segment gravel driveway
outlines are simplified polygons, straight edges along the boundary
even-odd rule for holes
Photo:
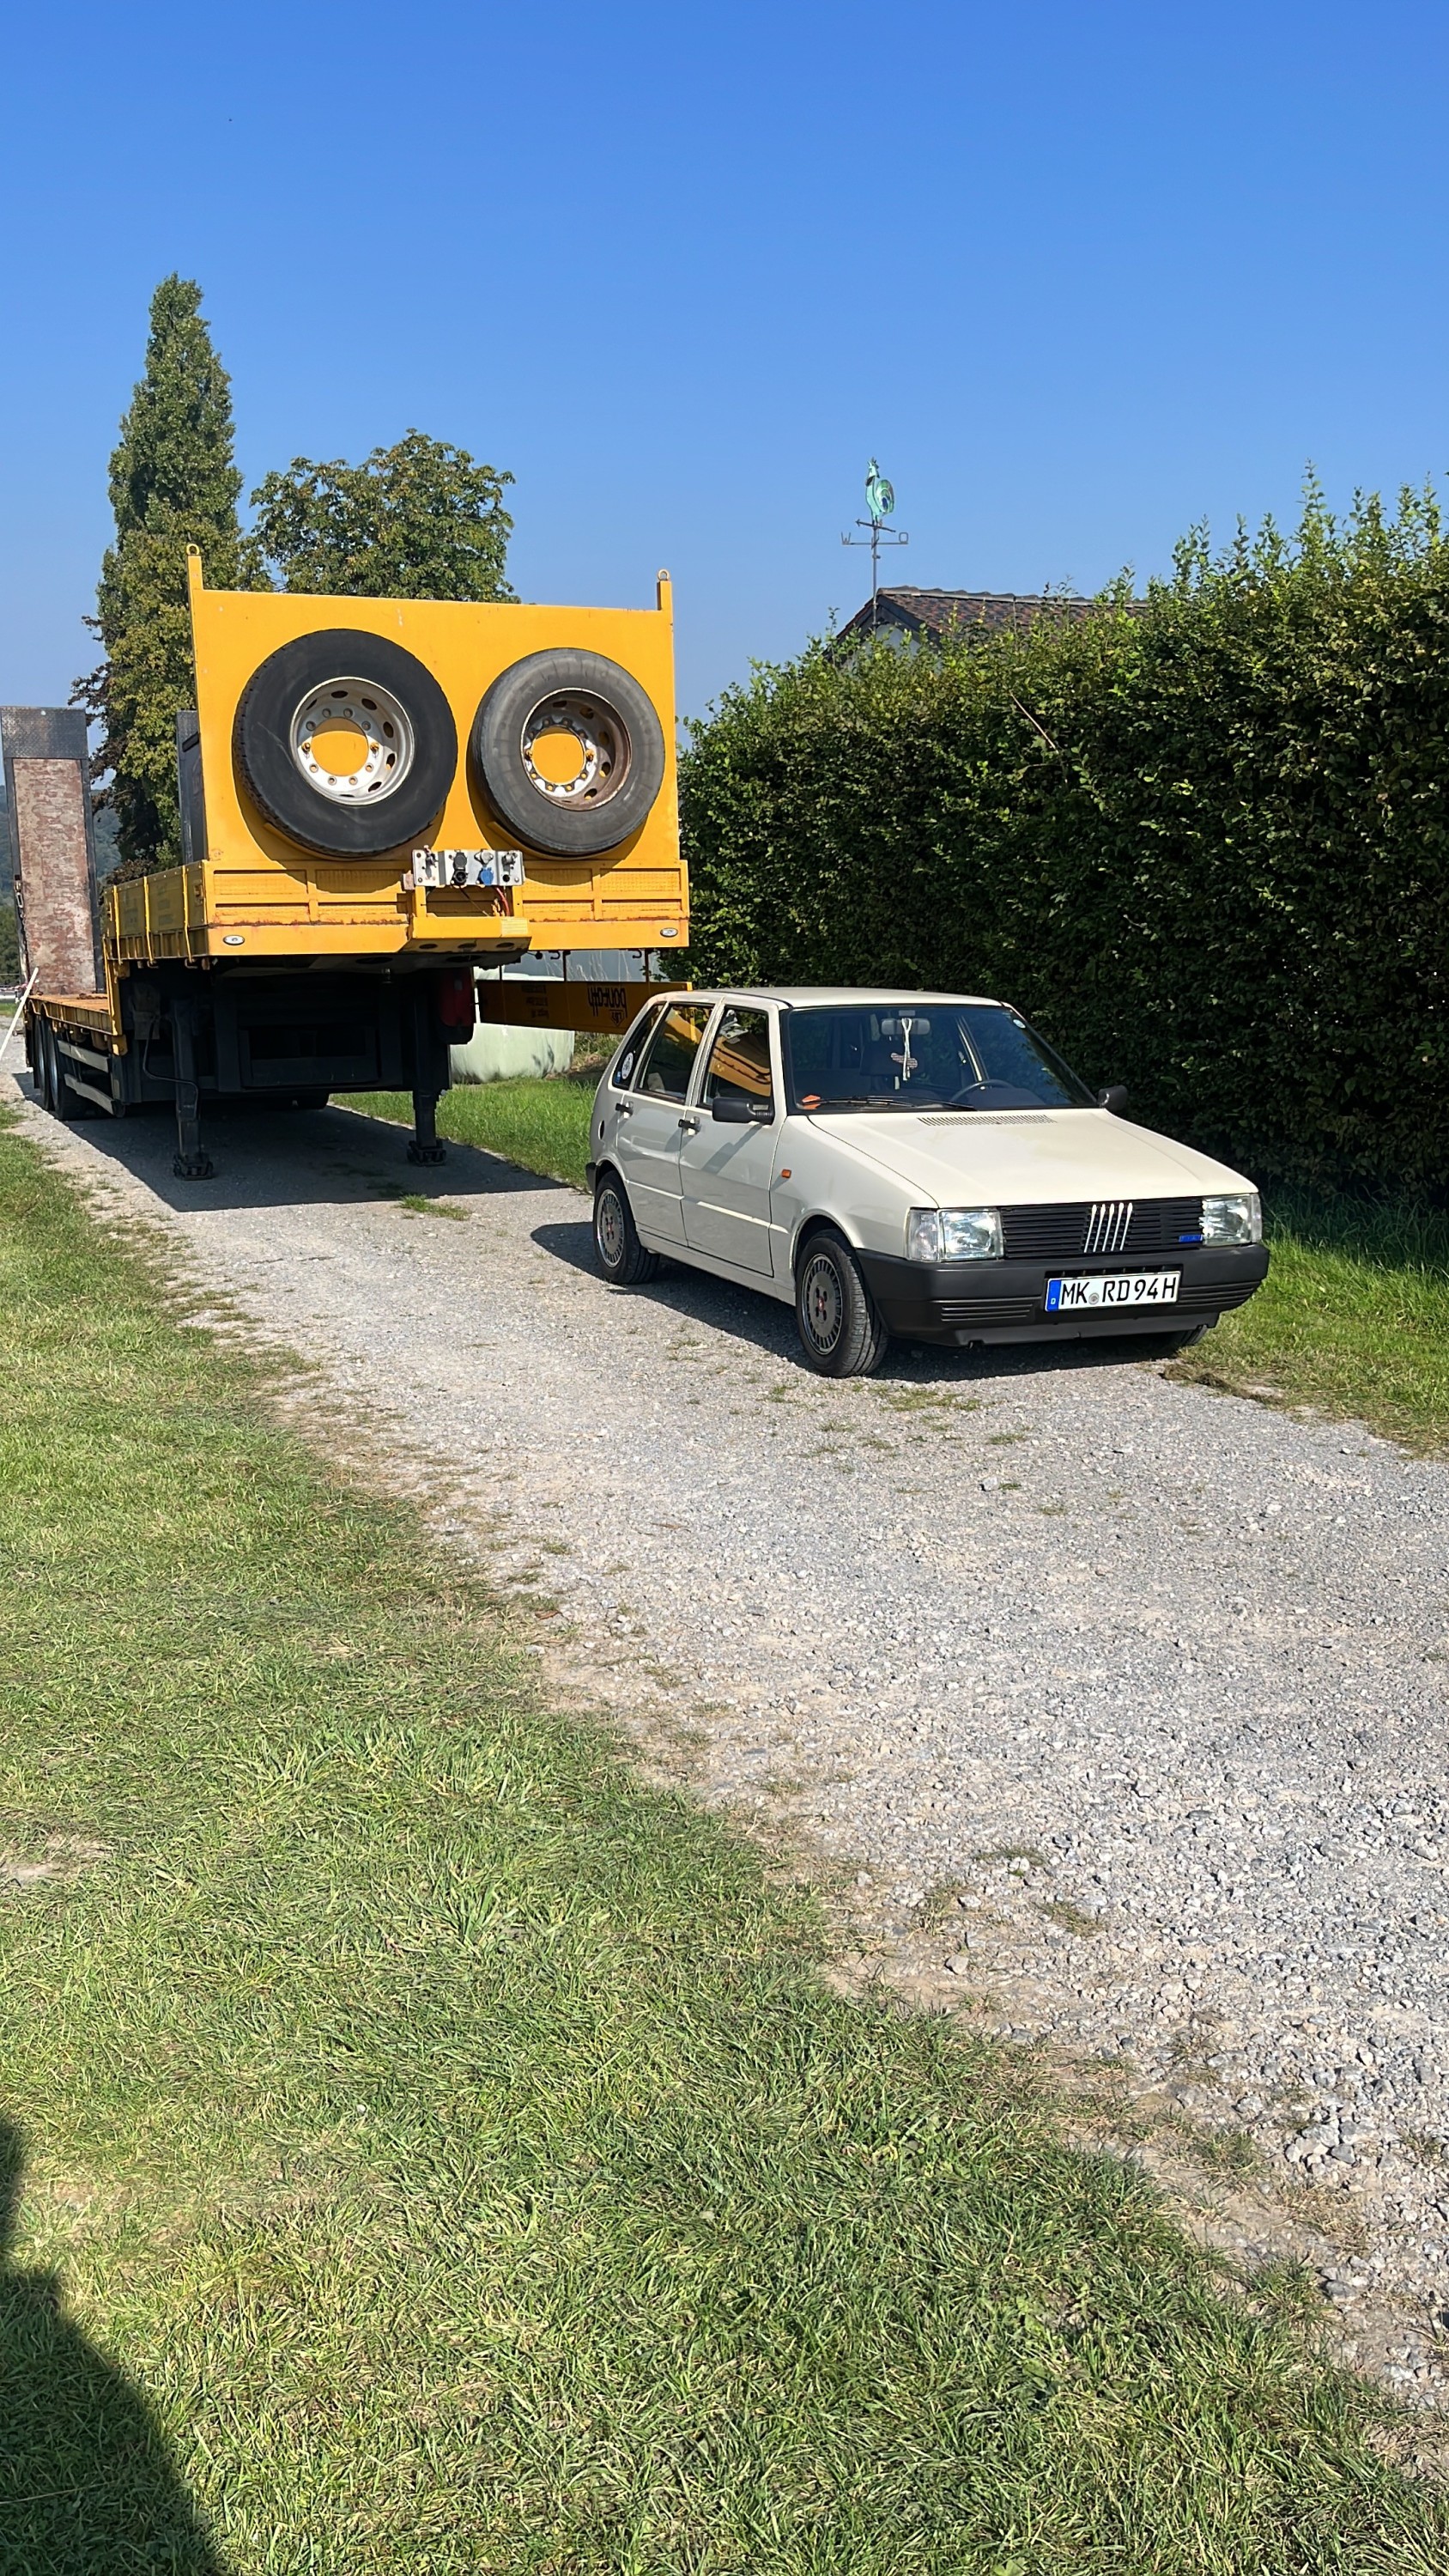
[[[840,1872],[866,1957],[907,1953],[930,1998],[1018,2033],[1121,2058],[1185,2118],[1247,2132],[1293,2202],[1352,2253],[1320,2267],[1348,2322],[1391,2290],[1418,2303],[1387,2361],[1406,2391],[1441,2391],[1449,2233],[1446,1695],[1449,1689],[1449,1469],[1410,1459],[1355,1427],[1315,1424],[1169,1380],[1142,1358],[893,1352],[878,1380],[825,1384],[798,1362],[789,1311],[677,1268],[634,1294],[609,1293],[592,1273],[586,1201],[465,1148],[438,1174],[409,1172],[398,1133],[343,1112],[215,1123],[216,1182],[174,1182],[165,1120],[59,1128],[27,1106],[24,1122],[63,1161],[177,1234],[192,1272],[222,1288],[252,1323],[305,1349],[452,1509],[445,1530],[507,1534],[494,1569],[545,1573],[573,1634],[569,1654],[615,1701],[666,1707],[699,1728],[701,1792],[785,1821]],[[421,1182],[464,1219],[405,1212],[392,1197]]]

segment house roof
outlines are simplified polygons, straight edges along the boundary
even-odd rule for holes
[[[975,628],[986,632],[1021,631],[1043,620],[1078,623],[1095,613],[1098,603],[1088,598],[1065,594],[993,594],[977,591],[883,587],[879,593],[875,619],[868,601],[840,631],[840,637],[889,629],[939,640],[949,632]]]

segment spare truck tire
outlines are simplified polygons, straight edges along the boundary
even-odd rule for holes
[[[282,834],[311,851],[334,857],[377,856],[416,838],[438,816],[457,767],[457,730],[444,690],[416,657],[385,637],[335,628],[296,639],[272,653],[253,675],[237,706],[233,742],[236,771],[251,801]]]
[[[469,737],[473,761],[488,804],[501,823],[529,850],[557,858],[588,858],[616,848],[644,823],[658,796],[665,774],[665,743],[658,715],[642,686],[618,664],[592,651],[553,649],[535,652],[507,668],[485,693]]]

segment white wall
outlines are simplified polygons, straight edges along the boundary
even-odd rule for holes
[[[467,1045],[450,1049],[452,1078],[455,1083],[481,1084],[511,1077],[564,1072],[572,1060],[574,1041],[572,1033],[483,1024],[478,1026]]]

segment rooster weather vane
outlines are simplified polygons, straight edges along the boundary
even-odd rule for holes
[[[875,631],[878,614],[879,575],[879,552],[882,545],[905,545],[909,543],[909,532],[886,527],[884,523],[893,515],[895,506],[894,486],[880,471],[876,459],[872,457],[867,464],[865,491],[868,516],[855,521],[856,527],[869,532],[861,537],[843,533],[841,541],[844,546],[870,546],[872,564],[871,629]]]

